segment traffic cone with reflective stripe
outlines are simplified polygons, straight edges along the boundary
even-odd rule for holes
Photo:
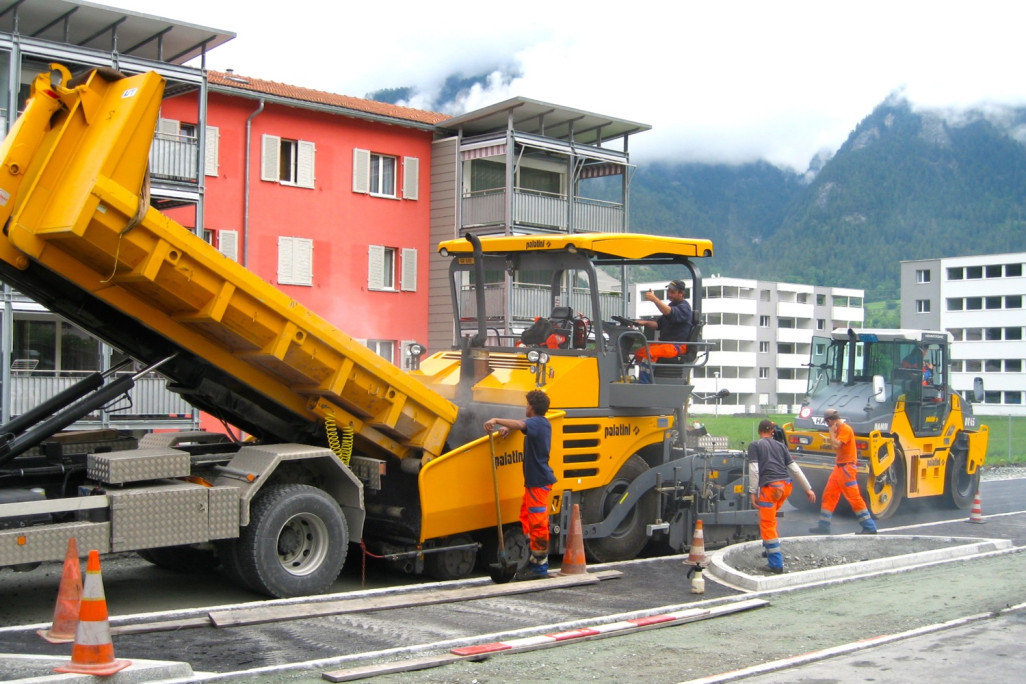
[[[70,664],[55,668],[55,672],[106,676],[114,674],[129,666],[132,662],[125,660],[116,660],[110,632],[107,607],[103,588],[98,550],[90,550],[76,632]]]
[[[706,565],[708,561],[705,553],[703,523],[699,518],[696,522],[693,538],[686,564],[693,565]]]
[[[585,553],[583,545],[583,531],[579,508],[579,504],[573,504],[572,515],[567,538],[567,544],[560,568],[560,575],[585,574],[587,571]]]
[[[987,522],[983,519],[981,505],[979,490],[977,489],[970,513],[969,521],[967,522],[981,524]]]
[[[75,537],[70,537],[68,543],[57,600],[51,627],[46,630],[37,630],[38,634],[50,643],[65,643],[72,642],[75,637],[81,600],[83,593],[83,586],[80,561],[78,556],[77,541]]]

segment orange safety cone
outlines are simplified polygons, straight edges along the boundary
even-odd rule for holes
[[[977,489],[970,513],[969,522],[972,523],[982,524],[986,522],[983,517],[982,513],[979,490]]]
[[[72,642],[75,637],[81,600],[83,593],[83,584],[76,537],[69,538],[52,624],[49,629],[36,631],[40,636],[51,643],[65,643]]]
[[[583,532],[578,503],[573,505],[570,527],[567,538],[567,544],[560,568],[560,575],[570,575],[583,574],[587,573],[585,554],[583,544]]]
[[[699,518],[696,522],[692,543],[689,551],[689,555],[685,564],[691,565],[702,566],[706,565],[708,561],[705,553],[703,523]]]
[[[88,557],[87,568],[76,633],[69,664],[55,668],[55,672],[106,676],[115,674],[130,665],[131,661],[115,659],[113,645],[111,639],[106,601],[103,589],[98,551],[91,550]]]

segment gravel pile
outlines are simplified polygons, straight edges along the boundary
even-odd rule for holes
[[[781,542],[786,572],[796,572],[861,562],[875,559],[934,550],[947,547],[953,543],[951,539],[943,537],[900,537],[849,535],[842,535],[835,537],[824,537],[820,536],[785,538]],[[724,559],[725,564],[739,571],[752,576],[771,575],[766,568],[766,560],[762,555],[761,543],[744,544],[728,553]]]

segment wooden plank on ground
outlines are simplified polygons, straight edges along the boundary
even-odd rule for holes
[[[226,627],[264,623],[282,620],[310,618],[348,613],[399,608],[487,598],[593,584],[603,580],[619,578],[623,574],[615,569],[572,575],[555,575],[543,580],[522,581],[505,584],[486,584],[472,587],[440,588],[390,594],[366,598],[351,598],[334,600],[306,601],[294,604],[264,605],[209,612],[208,616],[215,627]]]

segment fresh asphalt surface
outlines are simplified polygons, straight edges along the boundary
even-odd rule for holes
[[[120,635],[114,640],[118,656],[188,662],[195,672],[228,672],[386,650],[405,645],[451,642],[492,633],[510,633],[544,624],[565,623],[741,594],[708,580],[704,596],[692,595],[679,558],[663,558],[614,566],[625,573],[622,578],[586,587],[566,588],[500,598],[319,618],[230,629],[185,629],[170,633]],[[881,524],[881,529],[928,535],[979,536],[1009,539],[1017,546],[1026,545],[1026,527],[1023,516],[990,517],[985,525],[968,525],[966,512],[908,503],[901,513]],[[1026,499],[1026,479],[987,481],[980,487],[985,515],[1023,510]],[[67,657],[69,645],[50,645],[35,635],[36,623],[29,627],[0,629],[0,652]],[[787,510],[780,522],[781,536],[805,535],[816,517],[814,511]],[[853,517],[838,515],[834,529],[839,533],[858,529]],[[146,574],[161,570],[143,565],[139,569],[139,582],[149,582]],[[122,619],[112,610],[111,627],[119,625]],[[0,575],[0,587],[4,587],[11,572]],[[205,615],[211,603],[206,610],[197,610],[195,615]]]

